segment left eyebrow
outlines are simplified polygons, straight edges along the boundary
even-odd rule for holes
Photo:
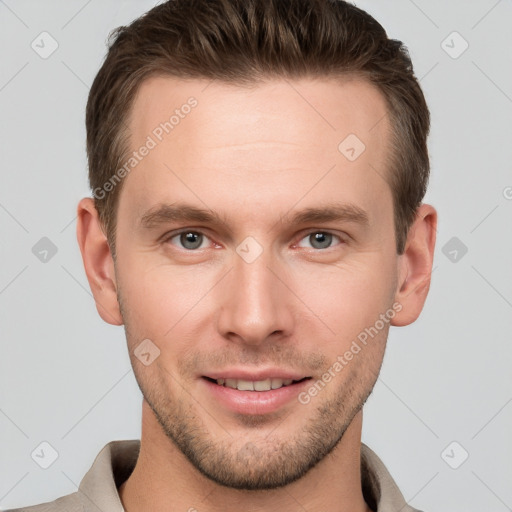
[[[331,203],[323,207],[316,207],[306,208],[295,213],[291,218],[290,223],[295,224],[319,223],[337,221],[349,222],[361,225],[368,228],[370,224],[369,216],[366,211],[354,204]]]
[[[140,219],[140,226],[145,229],[151,229],[163,224],[174,222],[198,222],[228,225],[226,218],[213,210],[203,209],[192,205],[181,203],[161,204],[145,212]],[[283,223],[288,218],[288,222],[293,225],[298,224],[319,223],[335,221],[349,222],[366,227],[370,226],[369,216],[366,211],[354,204],[333,203],[320,207],[309,207],[294,213],[291,217],[288,213],[281,217],[279,223]]]

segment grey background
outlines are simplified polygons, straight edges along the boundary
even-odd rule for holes
[[[436,207],[440,216],[431,290],[421,317],[412,326],[392,328],[381,376],[365,408],[363,439],[384,461],[408,501],[424,511],[504,511],[512,509],[512,374],[510,368],[512,349],[512,65],[512,2],[491,0],[468,1],[382,0],[354,2],[380,20],[390,36],[406,42],[433,116],[430,146],[432,176],[426,200]],[[77,201],[89,193],[86,178],[84,113],[88,89],[102,61],[108,31],[135,18],[154,5],[155,1],[83,1],[0,0],[0,105],[1,111],[0,264],[0,508],[7,508],[43,502],[74,491],[101,448],[110,440],[139,438],[141,398],[126,351],[123,328],[106,325],[97,314],[85,275],[75,235]],[[42,469],[30,455],[45,440],[58,452],[58,459],[47,469]],[[30,47],[45,30],[58,42],[58,49],[45,60]],[[42,237],[50,239],[58,251],[43,262],[34,254]],[[464,43],[454,30],[470,45],[458,58]]]

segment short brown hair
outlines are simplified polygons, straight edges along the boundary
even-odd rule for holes
[[[110,34],[107,55],[91,87],[86,110],[87,149],[90,187],[94,191],[102,190],[102,194],[93,193],[95,205],[115,260],[116,213],[122,182],[105,195],[103,187],[123,164],[129,152],[130,136],[127,125],[134,98],[143,81],[152,76],[159,75],[183,78],[207,78],[237,85],[252,84],[269,78],[338,77],[353,75],[367,80],[378,88],[385,98],[391,127],[387,180],[393,195],[394,217],[397,254],[403,254],[408,231],[426,191],[429,175],[429,160],[426,140],[430,126],[430,115],[423,93],[415,76],[407,48],[400,41],[388,38],[384,28],[368,13],[343,0],[170,0],[155,7],[129,25],[117,28]]]

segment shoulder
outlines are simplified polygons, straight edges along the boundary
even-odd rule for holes
[[[25,507],[13,509],[9,509],[3,512],[84,512],[85,510],[83,503],[77,491],[74,493],[60,497],[53,501]]]

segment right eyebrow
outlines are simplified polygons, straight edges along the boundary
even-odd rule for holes
[[[165,223],[174,222],[191,221],[208,223],[215,224],[213,223],[226,224],[225,220],[218,214],[214,211],[200,208],[185,204],[176,203],[172,204],[162,204],[145,212],[140,219],[140,224],[143,229],[151,229]]]

